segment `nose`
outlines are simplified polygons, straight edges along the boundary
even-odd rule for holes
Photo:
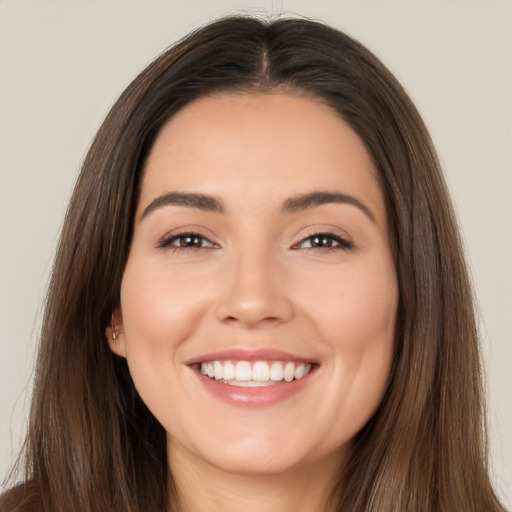
[[[277,258],[262,251],[246,253],[235,258],[224,276],[224,280],[216,311],[217,317],[220,321],[233,324],[245,328],[260,328],[265,326],[276,325],[289,321],[294,316],[294,309],[290,294],[290,283]]]

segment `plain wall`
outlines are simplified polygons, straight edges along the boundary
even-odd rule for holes
[[[201,23],[228,13],[241,10],[263,14],[297,13],[329,22],[361,40],[380,57],[406,87],[424,117],[439,152],[461,222],[481,312],[481,329],[488,376],[489,414],[494,481],[507,506],[512,507],[512,342],[508,320],[512,314],[512,199],[512,0],[407,0],[399,1],[327,0],[275,1],[195,0],[190,2],[154,1],[47,1],[0,0],[0,479],[5,475],[19,447],[26,420],[37,335],[49,272],[66,204],[84,154],[108,109],[132,78],[163,49]]]

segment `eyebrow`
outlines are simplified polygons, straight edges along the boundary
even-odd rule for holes
[[[141,216],[141,220],[143,219],[153,211],[164,206],[181,206],[198,209],[209,212],[225,213],[225,208],[222,200],[213,196],[197,193],[175,192],[169,192],[153,200],[145,209]]]
[[[373,213],[365,204],[355,197],[347,194],[332,192],[320,192],[322,191],[295,196],[285,201],[283,208],[283,212],[288,213],[292,213],[317,207],[322,205],[335,203],[352,205],[358,208],[374,222],[376,222],[375,216]]]
[[[293,213],[317,207],[326,204],[348,204],[356,207],[364,213],[374,222],[376,222],[376,218],[370,209],[356,197],[346,194],[335,192],[323,192],[319,191],[291,197],[285,201],[282,210],[283,213]],[[197,193],[179,192],[170,192],[156,198],[146,207],[141,216],[141,220],[148,216],[152,211],[165,206],[181,206],[198,209],[204,211],[224,214],[226,210],[223,201],[219,198],[209,195]]]

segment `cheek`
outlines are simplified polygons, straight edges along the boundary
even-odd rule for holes
[[[121,286],[121,305],[126,358],[134,384],[143,401],[163,425],[173,425],[172,409],[183,402],[181,390],[177,384],[180,380],[180,349],[200,323],[208,304],[204,277],[190,272],[172,271],[164,265],[142,264],[133,256],[126,267]],[[169,408],[171,402],[173,407]]]
[[[332,390],[319,406],[323,409],[322,413],[331,417],[330,424],[333,431],[342,432],[350,438],[356,434],[370,418],[380,404],[388,383],[394,351],[396,317],[398,300],[398,287],[393,267],[383,268],[373,271],[354,272],[330,279],[330,287],[315,289],[315,300],[309,301],[310,318],[321,336],[321,340],[330,354],[327,364],[329,372],[332,377]]]
[[[208,303],[204,277],[188,272],[171,272],[167,269],[153,269],[148,266],[138,266],[128,264],[123,277],[121,292],[121,307],[123,315],[123,326],[126,334],[127,346],[127,352],[137,349],[172,350],[184,340],[196,326]]]
[[[395,328],[398,297],[397,284],[391,280],[383,279],[371,279],[362,283],[358,281],[357,286],[348,281],[333,302],[336,306],[329,308],[329,318],[325,323],[330,326],[328,339],[332,349],[335,353],[334,361],[342,369],[341,374],[357,380],[362,388],[382,388],[387,381],[394,348]]]
[[[331,273],[326,279],[318,280],[315,286],[307,283],[308,292],[303,294],[303,309],[311,318],[333,349],[349,349],[359,353],[376,346],[387,346],[386,341],[394,339],[394,334],[398,302],[398,285],[393,265],[380,262],[373,265],[371,261],[366,265],[337,273]]]

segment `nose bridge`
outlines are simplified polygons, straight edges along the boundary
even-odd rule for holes
[[[218,315],[221,320],[240,323],[248,327],[253,327],[262,323],[277,323],[289,320],[293,313],[293,305],[288,295],[279,255],[270,244],[262,244],[248,243],[233,251],[229,267],[225,275],[225,280],[218,307]]]

